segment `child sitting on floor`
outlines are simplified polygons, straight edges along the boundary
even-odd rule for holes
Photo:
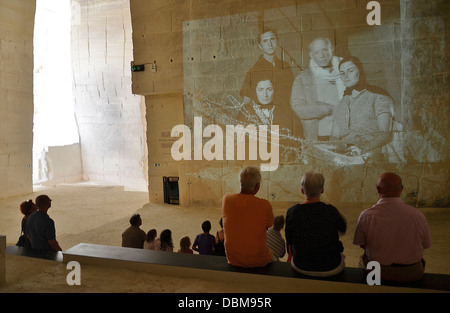
[[[184,236],[186,237],[181,238],[180,243],[180,248],[178,251],[178,253],[186,253],[193,254],[193,250],[191,249],[190,248],[191,242],[189,237],[188,236]]]
[[[285,245],[285,241],[282,237],[280,232],[283,228],[285,223],[283,214],[275,217],[273,226],[267,230],[266,235],[267,233],[267,244],[272,253],[272,257],[273,261],[277,261],[285,255],[286,250]]]
[[[200,254],[212,255],[214,250],[215,242],[215,237],[209,233],[211,229],[211,225],[210,221],[207,220],[202,223],[202,227],[203,233],[197,235],[193,245],[192,249]]]

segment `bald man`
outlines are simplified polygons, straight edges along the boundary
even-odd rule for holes
[[[358,220],[353,243],[364,249],[362,260],[365,268],[369,261],[378,261],[381,266],[381,279],[389,281],[414,281],[419,279],[423,276],[425,263],[423,259],[423,250],[432,246],[431,234],[424,214],[416,208],[406,204],[400,197],[403,187],[401,177],[394,173],[382,173],[377,182],[377,190],[380,200],[374,205],[361,213]]]

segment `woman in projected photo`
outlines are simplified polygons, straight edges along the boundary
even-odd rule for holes
[[[393,100],[386,91],[378,87],[367,84],[365,75],[362,64],[358,58],[351,56],[343,59],[339,64],[339,68],[342,80],[346,87],[343,97],[335,109],[333,116],[333,126],[330,140],[337,142],[336,152],[345,154],[351,156],[362,156],[368,158],[379,160],[383,159],[382,151],[382,147],[392,141]]]
[[[243,104],[238,115],[238,124],[259,126],[260,125],[267,125],[271,130],[274,125],[278,125],[278,146],[280,150],[280,159],[284,162],[295,162],[301,149],[299,135],[295,133],[295,129],[301,129],[301,125],[299,122],[296,128],[294,126],[297,121],[297,117],[290,107],[287,103],[280,102],[276,95],[278,91],[278,85],[274,82],[272,72],[263,71],[252,74],[253,79],[251,83],[251,91],[248,93],[249,101]]]
[[[248,94],[250,101],[244,104],[241,110],[239,118],[240,121],[250,124],[259,125],[272,125],[274,121],[274,115],[276,108],[276,106],[273,101],[274,91],[274,85],[270,75],[261,75],[252,85],[252,90]]]
[[[272,71],[260,71],[252,74],[251,90],[247,93],[249,101],[242,106],[240,110],[239,121],[247,124],[262,125],[279,125],[281,131],[284,127],[287,131],[290,129],[289,118],[292,118],[292,111],[289,105],[280,101],[276,96],[278,89],[274,81]]]

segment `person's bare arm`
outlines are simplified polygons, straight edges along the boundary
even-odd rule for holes
[[[62,249],[59,245],[58,241],[55,239],[51,239],[53,240],[48,240],[48,242],[52,249],[56,251],[62,251]]]

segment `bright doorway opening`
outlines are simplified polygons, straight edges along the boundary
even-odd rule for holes
[[[64,166],[69,166],[67,175],[72,176],[79,170],[81,176],[81,158],[79,150],[79,134],[74,112],[73,80],[71,61],[71,7],[70,0],[37,0],[34,31],[34,122],[33,131],[34,135],[33,142],[33,185],[49,183],[55,180],[54,169],[60,162]],[[70,156],[70,160],[61,160]]]

